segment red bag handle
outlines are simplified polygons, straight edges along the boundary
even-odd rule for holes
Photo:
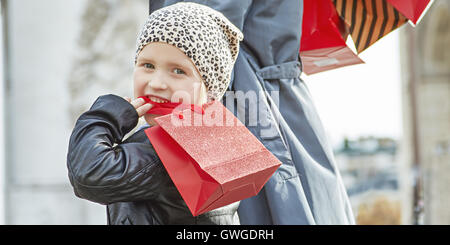
[[[172,113],[177,108],[181,110],[189,108],[193,111],[197,113],[204,114],[204,109],[203,105],[201,106],[193,104],[186,104],[169,102],[165,103],[159,103],[151,101],[148,97],[144,96],[139,96],[141,97],[137,97],[144,99],[146,103],[149,103],[153,105],[153,106],[150,110],[146,112],[146,114],[165,115]],[[180,110],[178,114],[179,118],[182,119],[183,117]]]

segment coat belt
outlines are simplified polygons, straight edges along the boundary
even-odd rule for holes
[[[260,69],[257,73],[261,78],[266,79],[286,79],[299,78],[302,72],[301,65],[301,63],[297,61],[290,61],[292,62],[288,62],[264,67]]]

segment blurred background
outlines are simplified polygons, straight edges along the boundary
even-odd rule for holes
[[[81,113],[88,109],[99,95],[111,93],[132,97],[132,76],[136,37],[148,13],[148,0],[13,0],[1,0],[1,18],[0,33],[2,41],[0,75],[0,224],[106,224],[106,207],[75,197],[67,177],[66,158],[69,137],[76,120]],[[348,192],[357,224],[450,224],[450,70],[450,0],[435,0],[428,12],[417,26],[405,25],[378,41],[360,56],[366,63],[301,77],[308,85],[323,124],[334,147],[335,157]]]

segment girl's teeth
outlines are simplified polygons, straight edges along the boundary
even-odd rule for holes
[[[166,102],[157,98],[151,98],[151,100],[157,103],[166,103]]]

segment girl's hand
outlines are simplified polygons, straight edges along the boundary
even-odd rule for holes
[[[136,110],[139,117],[139,118],[143,116],[147,111],[151,109],[153,105],[148,103],[145,103],[145,100],[141,98],[139,98],[132,100],[128,97],[122,97],[126,100],[131,104],[133,105],[133,106]]]

